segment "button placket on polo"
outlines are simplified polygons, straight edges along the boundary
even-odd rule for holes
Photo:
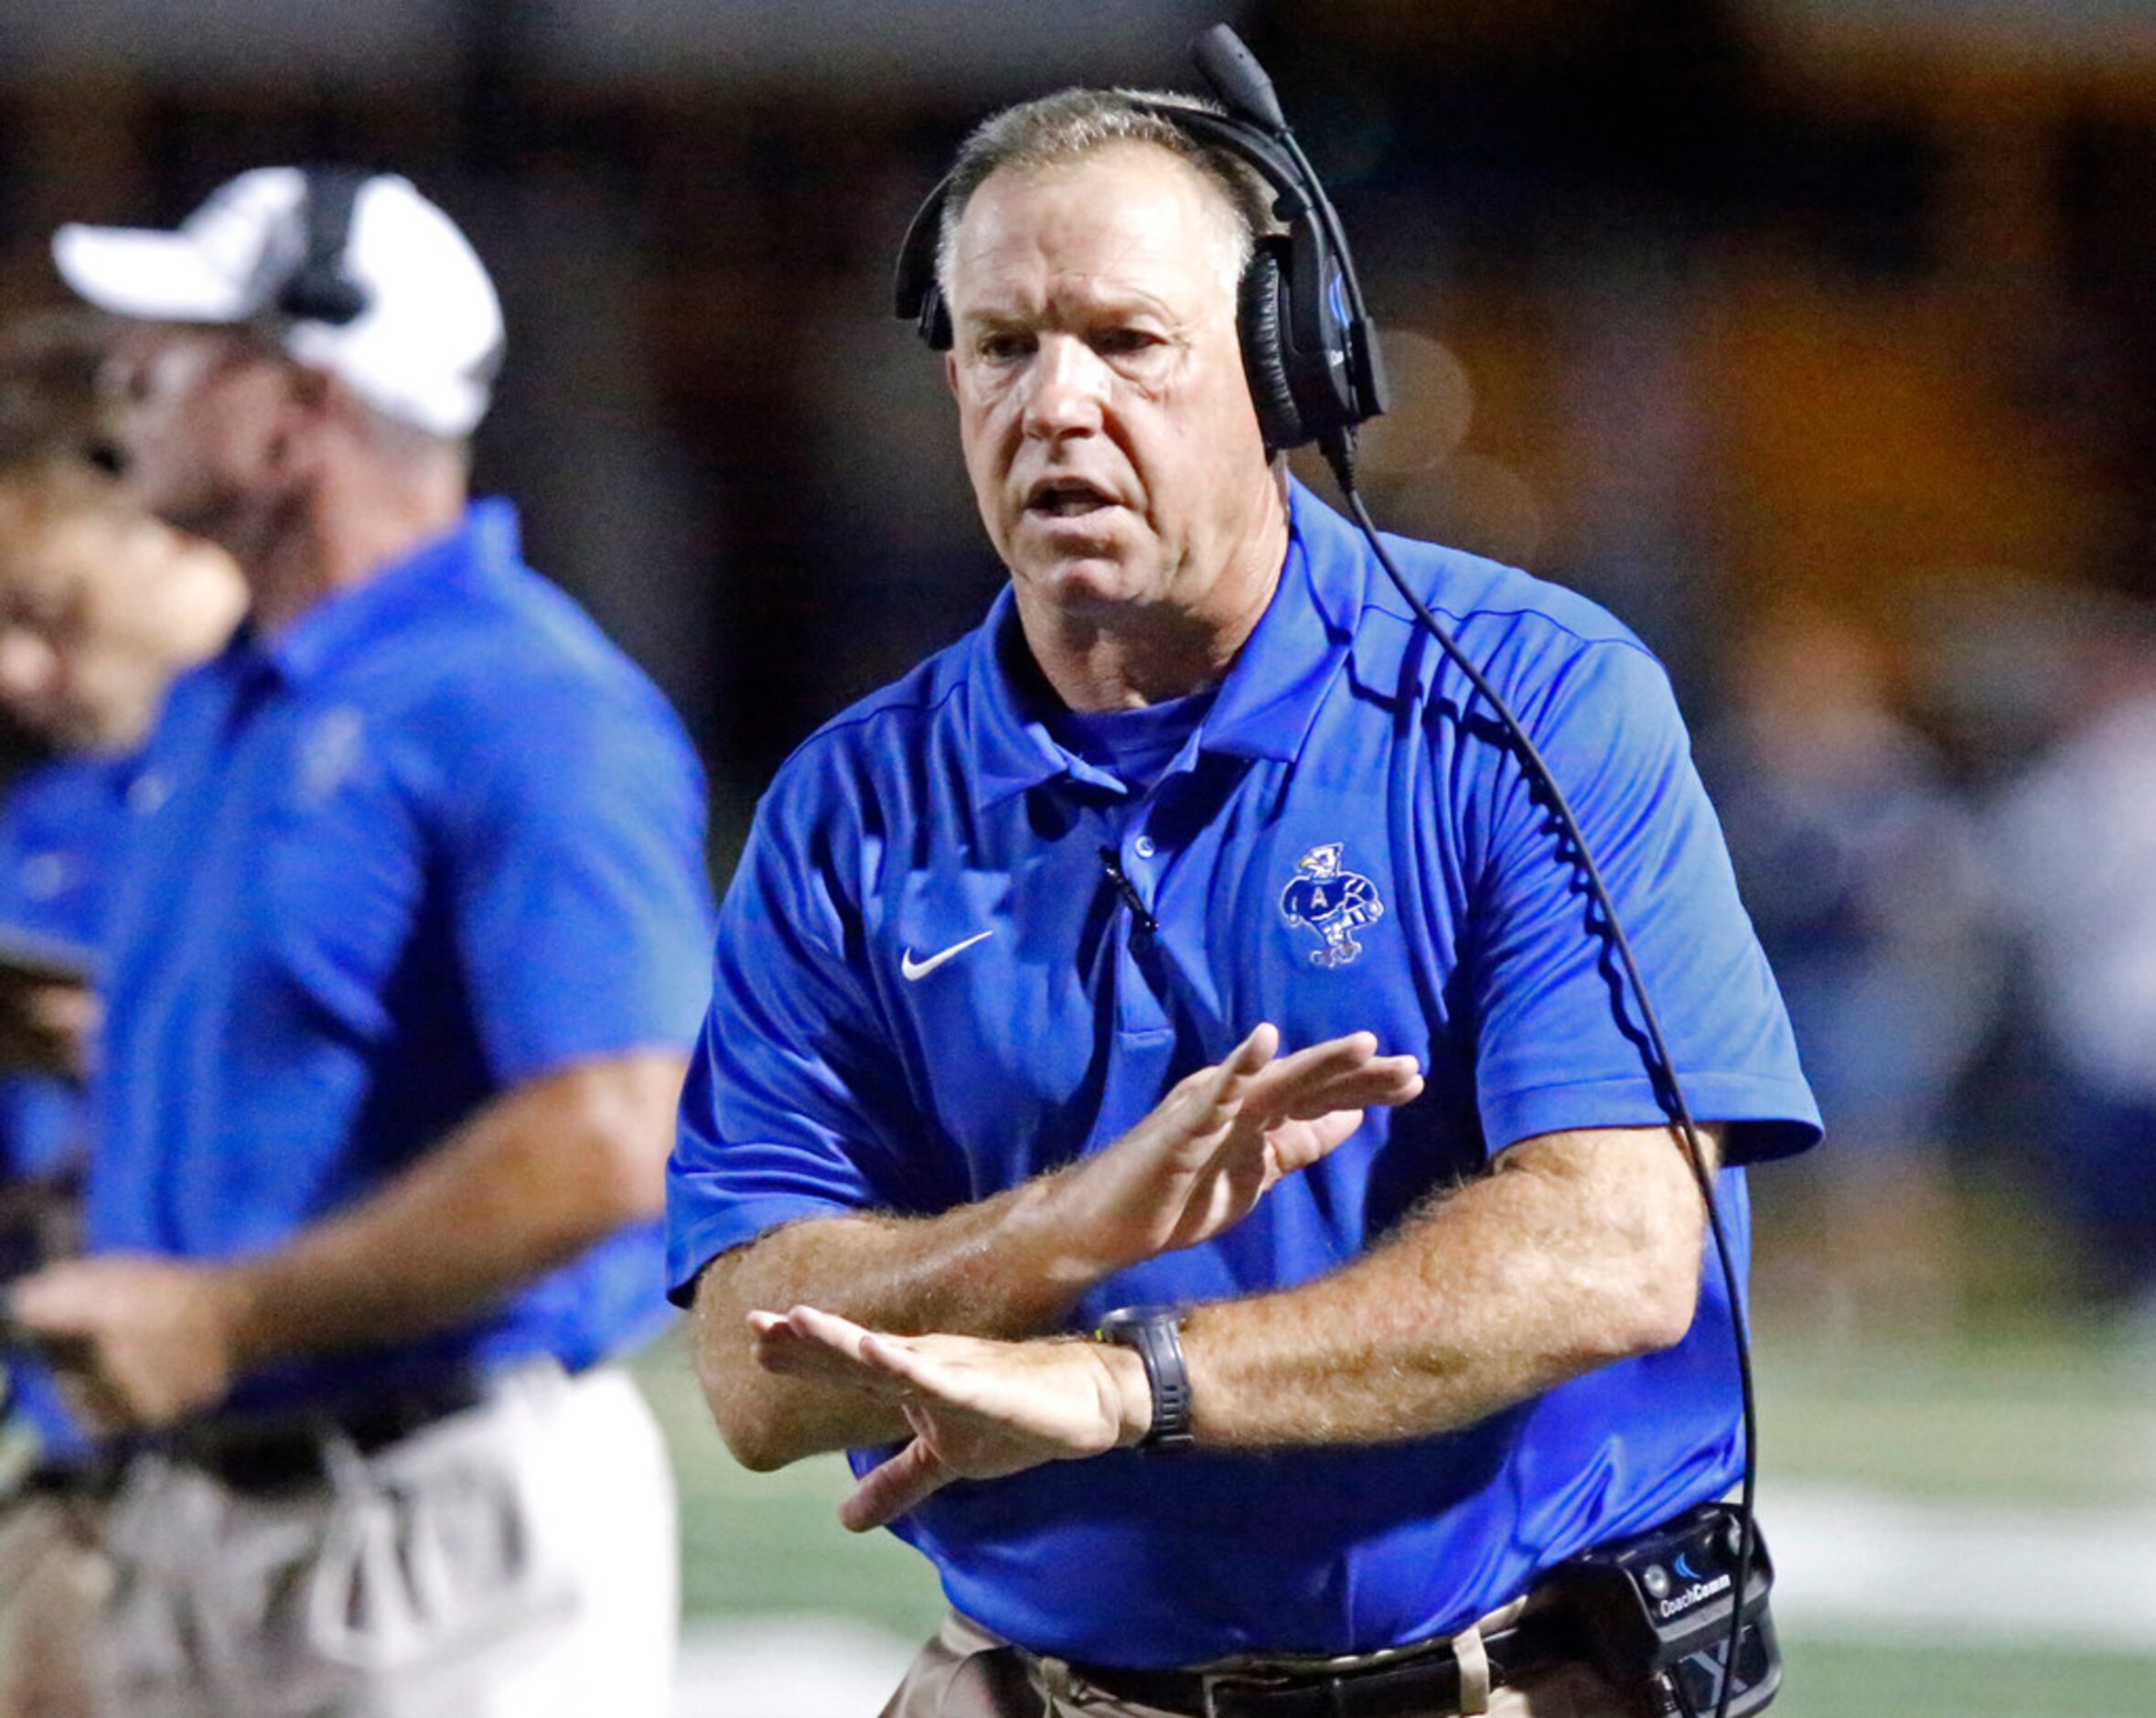
[[[1140,942],[1156,938],[1159,932],[1145,929],[1131,908],[1124,905],[1117,953],[1117,1021],[1119,1035],[1127,1039],[1169,1034],[1171,1021],[1147,970],[1149,964],[1157,972],[1162,963],[1141,960]],[[1132,885],[1150,898],[1150,892],[1145,882],[1133,876]]]
[[[1147,1026],[1172,1038],[1178,1006],[1175,994],[1185,982],[1167,923],[1171,914],[1203,910],[1201,902],[1185,898],[1180,909],[1169,902],[1169,877],[1177,851],[1172,835],[1182,808],[1195,789],[1200,755],[1197,736],[1193,735],[1175,762],[1128,807],[1129,818],[1121,842],[1121,863],[1132,886],[1153,921],[1151,929],[1141,929],[1134,921],[1126,926],[1122,956],[1123,993],[1130,998],[1142,997]],[[1133,1024],[1137,1009],[1125,1007],[1120,1018]]]

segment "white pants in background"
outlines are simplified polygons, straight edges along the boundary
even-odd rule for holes
[[[135,1458],[113,1498],[84,1515],[112,1570],[111,1595],[92,1637],[101,1718],[663,1718],[669,1710],[678,1616],[677,1527],[670,1472],[656,1423],[628,1379],[605,1369],[575,1378],[542,1365],[500,1376],[484,1401],[365,1455],[332,1433],[319,1479],[284,1487],[236,1488],[198,1466],[156,1455]]]

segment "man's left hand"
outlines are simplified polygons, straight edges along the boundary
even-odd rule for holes
[[[1152,1401],[1142,1362],[1131,1349],[1070,1338],[1013,1342],[946,1335],[899,1337],[873,1332],[831,1313],[799,1305],[785,1314],[751,1312],[756,1360],[769,1370],[855,1389],[890,1401],[902,1411],[915,1435],[898,1453],[864,1476],[840,1510],[842,1523],[854,1532],[880,1526],[904,1514],[952,1480],[1000,1477],[1055,1460],[1086,1457],[1139,1441],[1151,1423]]]
[[[8,1297],[8,1310],[21,1329],[51,1342],[73,1405],[103,1431],[158,1427],[215,1406],[228,1395],[240,1365],[240,1322],[246,1302],[232,1271],[146,1255],[113,1254],[56,1263],[16,1283]]]

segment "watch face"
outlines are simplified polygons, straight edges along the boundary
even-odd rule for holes
[[[1184,1309],[1165,1305],[1139,1305],[1116,1309],[1102,1315],[1097,1327],[1097,1335],[1106,1340],[1128,1340],[1123,1333],[1132,1332],[1149,1326],[1170,1325],[1179,1328],[1185,1315]]]

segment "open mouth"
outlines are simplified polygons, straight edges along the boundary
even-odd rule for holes
[[[1050,518],[1080,517],[1116,505],[1106,492],[1082,478],[1060,478],[1039,480],[1028,492],[1024,507],[1029,513]]]

